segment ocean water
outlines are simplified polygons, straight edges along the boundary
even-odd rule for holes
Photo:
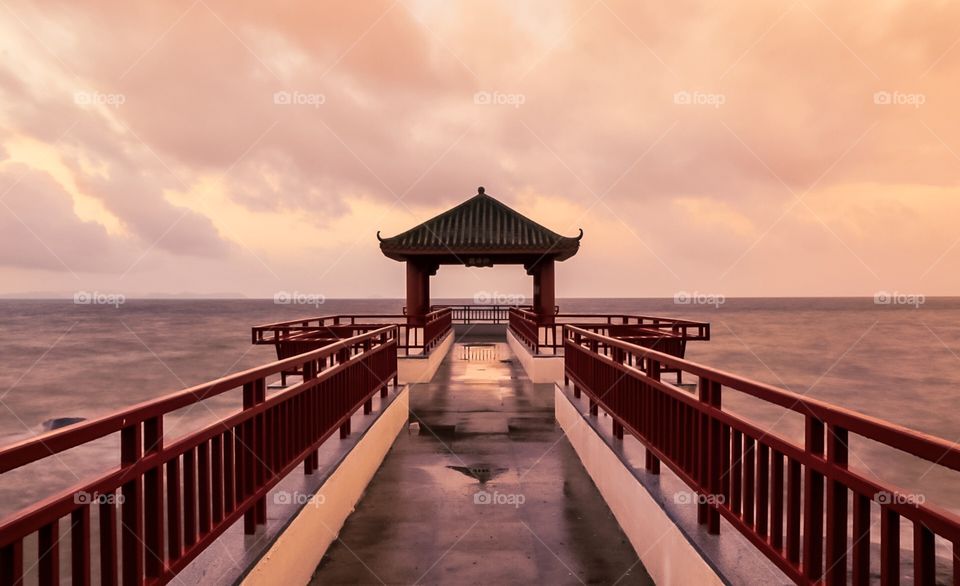
[[[18,441],[43,432],[45,420],[68,417],[93,418],[123,407],[275,359],[272,347],[250,345],[250,326],[271,321],[332,313],[400,313],[402,300],[328,300],[320,306],[276,305],[270,300],[128,300],[120,306],[76,305],[69,301],[0,301],[0,445]],[[797,392],[954,442],[960,438],[960,298],[933,298],[918,306],[875,305],[872,299],[840,299],[730,299],[720,306],[678,305],[671,299],[569,299],[558,302],[564,312],[639,313],[706,320],[712,323],[712,341],[689,343],[686,358]],[[0,476],[0,515],[10,513],[53,491],[65,488],[118,463],[117,438],[110,438]],[[906,457],[868,441],[852,440],[851,468],[893,484],[960,513],[960,484],[956,473]],[[802,418],[733,393],[724,393],[724,406],[791,440],[802,441]],[[180,436],[238,407],[240,397],[231,394],[166,417],[165,432],[170,437]]]

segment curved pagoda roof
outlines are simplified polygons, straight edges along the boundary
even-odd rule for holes
[[[488,266],[496,262],[513,263],[527,262],[547,257],[562,262],[576,254],[584,231],[575,237],[563,236],[530,219],[485,193],[484,187],[479,187],[477,195],[458,205],[398,235],[384,239],[377,234],[382,252],[388,257],[402,262],[412,257],[429,259],[445,264],[462,264]],[[475,259],[478,254],[483,259],[478,262],[462,261],[460,256]]]

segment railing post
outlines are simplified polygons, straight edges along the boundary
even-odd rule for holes
[[[613,435],[617,440],[622,440],[624,436],[624,430],[623,426],[616,418],[616,414],[611,413]],[[622,365],[624,362],[625,352],[622,348],[614,347],[612,351],[613,356],[612,357],[615,362]]]
[[[765,538],[767,537],[769,525],[769,493],[770,489],[769,485],[770,471],[770,450],[768,446],[761,441],[757,441],[757,468],[756,477],[757,481],[756,492],[756,531],[758,535]]]
[[[855,492],[853,496],[853,509],[852,513],[853,521],[852,536],[853,544],[851,548],[852,584],[859,586],[869,584],[871,579],[870,568],[871,543],[870,539],[871,521],[871,498]],[[960,568],[956,568],[954,575],[960,577]]]
[[[799,461],[787,456],[787,490],[786,517],[786,553],[788,561],[796,565],[800,563],[801,507],[801,465]]]
[[[698,447],[698,455],[697,482],[708,494],[712,494],[710,468],[710,456],[712,449],[710,433],[710,417],[704,413],[700,413],[698,425],[701,443]],[[697,383],[698,399],[702,405],[709,405],[710,385],[708,380],[700,376]],[[710,509],[708,500],[699,499],[697,509],[697,516],[698,524],[707,524]]]
[[[309,475],[313,473],[319,466],[319,458],[317,450],[313,450],[303,461],[304,474]],[[315,360],[310,360],[303,365],[303,378],[305,382],[316,378],[317,370],[317,364]],[[316,388],[306,391],[309,397],[316,396]],[[320,415],[311,409],[309,416],[312,418]],[[314,437],[310,436],[310,441],[314,441]],[[312,401],[307,403],[312,405]]]
[[[919,585],[936,584],[936,561],[935,534],[920,522],[914,522],[913,526],[914,540],[914,560],[915,584]],[[954,582],[960,582],[960,576],[954,574]],[[954,564],[955,568],[959,564],[955,559]]]
[[[90,557],[91,551],[90,543],[91,539],[91,505],[85,505],[71,513],[71,556],[72,584],[79,586],[88,586],[91,582],[91,561]],[[0,575],[0,583],[2,583],[2,575]],[[0,566],[4,563],[0,559]]]
[[[101,584],[105,586],[112,586],[119,583],[118,576],[118,570],[117,517],[117,503],[115,499],[98,504],[99,520],[100,550],[100,576]],[[116,496],[115,490],[110,496]]]
[[[212,458],[211,462],[212,476],[212,501],[211,520],[214,527],[222,521],[224,513],[224,474],[223,451],[223,435],[217,435],[212,438],[211,442]]]
[[[824,504],[824,477],[809,466],[804,466],[803,543],[803,561],[804,575],[812,581],[820,580],[823,567],[823,526]],[[806,417],[805,436],[805,445],[807,453],[813,457],[824,458],[824,423],[809,413]]]
[[[266,423],[266,412],[257,415],[256,430],[256,439],[255,450],[256,460],[255,464],[257,485],[258,489],[266,484],[267,476],[267,468],[266,461],[267,443],[265,423]],[[266,382],[264,378],[260,378],[255,381],[255,395],[256,405],[265,402]],[[255,506],[257,523],[262,525],[266,523],[266,498],[262,497],[257,501]]]
[[[826,572],[825,579],[828,586],[845,584],[847,577],[847,503],[848,499],[847,488],[840,482],[831,478],[828,482],[826,498]],[[848,464],[848,434],[847,430],[831,423],[828,427],[827,448],[827,457],[829,462],[841,468],[846,468]]]
[[[900,515],[886,504],[881,504],[880,510],[881,528],[881,539],[880,546],[881,560],[880,564],[881,578],[881,586],[895,585],[900,583]]]
[[[660,474],[660,461],[653,453],[649,447],[645,448],[645,469],[650,473],[656,475]],[[661,381],[661,366],[658,361],[651,359],[647,359],[647,376],[656,381]],[[661,414],[656,412],[656,406],[660,403],[655,400],[650,402],[654,411],[649,415],[654,426],[662,424]],[[651,437],[650,441],[659,434],[654,430],[651,430]],[[595,353],[596,351],[596,342],[592,340]],[[653,393],[659,393],[656,390],[652,390]]]
[[[614,438],[620,440],[624,439],[624,429],[622,424],[615,419],[613,419],[612,424],[612,430]]]
[[[60,583],[60,558],[59,543],[60,539],[59,526],[59,519],[41,527],[38,531],[37,549],[38,553],[38,570],[39,584],[44,585]]]
[[[248,497],[254,493],[262,486],[266,476],[263,461],[265,435],[262,430],[263,418],[262,414],[246,420],[243,426],[244,431],[242,440],[243,454],[243,476],[240,481],[246,489],[243,491],[244,497]],[[246,534],[252,534],[256,532],[256,525],[266,523],[266,497],[261,497],[244,514],[244,530]],[[261,378],[243,385],[243,406],[245,410],[253,407],[265,400],[265,380]],[[286,435],[291,430],[283,430]],[[275,438],[279,441],[283,438]]]
[[[146,571],[147,577],[158,577],[164,572],[164,494],[162,465],[158,465],[147,471],[144,478],[145,523]],[[163,415],[144,421],[144,438],[145,450],[147,454],[162,452],[163,446]]]
[[[721,451],[721,427],[719,421],[708,415],[703,415],[701,425],[701,437],[705,439],[705,445],[700,446],[702,457],[701,471],[704,486],[712,497],[705,502],[701,502],[698,506],[698,519],[700,523],[708,525],[708,532],[717,536],[720,532],[720,517],[719,506],[724,503],[719,502],[718,495],[722,492]],[[721,408],[721,385],[701,376],[698,382],[699,398],[701,402],[717,409]]]
[[[783,454],[775,449],[771,450],[771,489],[770,538],[771,545],[778,550],[782,549],[783,543],[783,522],[784,500],[784,458]]]
[[[143,580],[144,558],[143,545],[144,541],[143,522],[143,500],[142,495],[143,481],[138,473],[122,485],[121,492],[123,499],[121,514],[122,528],[122,579],[124,584],[140,584]],[[137,422],[121,430],[121,467],[133,466],[141,459],[143,446],[141,422]]]
[[[23,573],[23,544],[22,539],[17,539],[16,541],[0,549],[0,583],[7,585],[11,585],[22,583]]]

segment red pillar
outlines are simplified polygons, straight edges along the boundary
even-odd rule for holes
[[[429,312],[430,304],[430,276],[436,274],[437,265],[428,266],[423,263],[408,260],[406,264],[407,268],[406,281],[406,310],[408,318],[408,324],[421,326],[424,322],[424,316]]]
[[[429,313],[431,304],[430,297],[430,277],[435,273],[435,269],[433,270],[426,268],[422,270],[422,308],[424,314]]]
[[[555,276],[554,261],[552,258],[541,261],[535,268],[534,272],[535,294],[535,310],[540,319],[541,323],[553,323],[554,319],[556,302],[555,293]]]
[[[406,261],[406,310],[408,323],[412,325],[422,324],[425,313],[425,303],[426,293],[424,290],[424,285],[429,282],[429,276],[417,263],[410,261]]]
[[[538,269],[533,269],[532,273],[533,281],[533,296],[532,305],[535,312],[539,312],[540,302],[540,273]]]

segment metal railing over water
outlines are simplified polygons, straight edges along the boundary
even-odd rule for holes
[[[246,534],[266,523],[266,493],[301,463],[307,475],[319,468],[318,447],[339,429],[341,439],[350,433],[350,416],[362,407],[369,414],[374,394],[386,395],[389,383],[397,377],[397,327],[391,325],[361,333],[312,351],[205,383],[101,417],[0,448],[0,474],[115,434],[120,434],[120,467],[43,500],[0,521],[0,585],[21,584],[25,573],[36,572],[40,584],[58,584],[62,574],[70,576],[73,584],[89,584],[93,575],[99,575],[102,584],[166,583],[242,516]],[[243,410],[165,445],[164,415],[211,398],[233,392],[242,393]],[[303,381],[266,397],[267,378],[294,368],[303,373]],[[61,568],[61,537],[70,551],[68,567]],[[94,559],[90,547],[95,541],[99,553]],[[70,538],[61,531],[66,524]]]
[[[869,584],[871,577],[871,533],[875,518],[879,523],[879,569],[882,584],[899,584],[901,556],[900,529],[902,519],[913,526],[913,581],[924,585],[936,583],[936,537],[952,544],[953,584],[960,584],[960,517],[910,496],[889,484],[865,478],[848,468],[850,435],[866,438],[927,462],[960,472],[960,448],[955,444],[832,405],[569,324],[563,328],[565,379],[574,385],[574,396],[587,395],[591,414],[596,415],[600,407],[612,417],[614,437],[622,438],[625,431],[639,440],[646,449],[646,470],[657,474],[662,461],[697,494],[698,521],[714,534],[719,534],[721,515],[796,583],[846,584],[849,576],[854,584]],[[721,398],[725,392],[739,392],[805,417],[805,442],[801,447],[723,410]],[[696,395],[662,380],[660,374],[669,368],[698,380]]]

